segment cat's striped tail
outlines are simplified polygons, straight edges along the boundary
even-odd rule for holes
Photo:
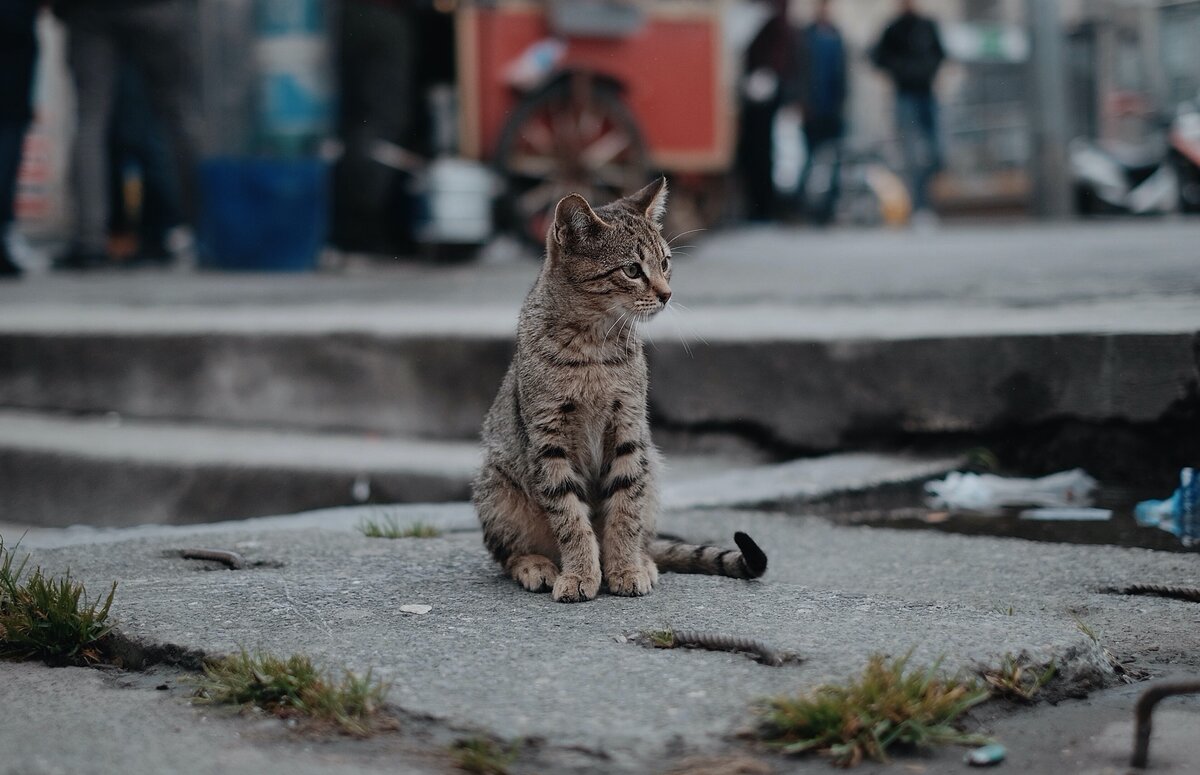
[[[740,551],[713,546],[689,544],[661,536],[650,543],[650,554],[660,571],[682,573],[717,575],[745,579],[751,579],[761,577],[767,568],[767,556],[757,544],[745,533],[735,532],[734,540]]]

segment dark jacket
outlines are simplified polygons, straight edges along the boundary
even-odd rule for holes
[[[929,94],[936,74],[945,56],[936,25],[932,20],[914,13],[906,13],[901,15],[886,28],[880,40],[872,52],[872,59],[875,64],[890,75],[898,91],[910,93]]]
[[[816,119],[842,119],[847,95],[847,68],[845,44],[839,31],[833,26],[814,23],[792,31],[789,64],[784,80],[784,100],[800,106],[806,121]]]
[[[32,117],[31,103],[33,75],[37,52],[35,25],[39,4],[36,0],[0,0],[0,120],[26,122]]]

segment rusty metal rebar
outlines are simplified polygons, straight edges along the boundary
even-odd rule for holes
[[[199,548],[188,548],[180,550],[180,555],[185,559],[193,559],[213,561],[224,564],[232,570],[236,570],[244,568],[246,564],[245,559],[239,554],[233,551]]]
[[[754,639],[707,632],[691,631],[676,631],[674,635],[674,644],[678,647],[690,647],[716,651],[741,652],[754,655],[760,663],[772,666],[781,666],[785,660],[782,655],[762,642]]]
[[[1152,714],[1155,707],[1161,700],[1171,696],[1196,693],[1200,693],[1200,680],[1157,684],[1145,690],[1140,697],[1135,708],[1135,723],[1134,748],[1130,763],[1132,767],[1144,769],[1147,765],[1150,739],[1152,730]]]

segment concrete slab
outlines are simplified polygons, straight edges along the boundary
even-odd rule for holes
[[[180,772],[217,775],[229,773],[275,775],[353,775],[357,773],[411,775],[446,772],[445,757],[393,749],[372,761],[343,745],[291,739],[276,722],[234,717],[231,713],[190,707],[187,700],[192,690],[171,670],[144,675],[110,674],[86,668],[55,668],[0,661],[0,696],[7,710],[0,732],[0,773],[7,775],[70,775],[80,773],[125,773],[129,775],[151,775]]]
[[[466,499],[480,455],[476,443],[388,438],[358,434],[326,434],[126,420],[116,416],[93,418],[0,411],[0,480],[5,482],[0,520],[47,526],[65,526],[84,521],[99,527],[151,523],[182,524],[368,502],[428,502]]]
[[[958,336],[893,340],[852,339],[824,341],[803,339],[713,341],[696,350],[677,341],[649,347],[652,419],[662,428],[726,433],[792,450],[829,451],[898,435],[978,432],[1031,425],[1067,416],[1090,422],[1155,422],[1198,394],[1194,333],[1052,334],[1026,336]],[[0,334],[0,406],[38,410],[118,414],[151,419],[177,419],[464,440],[474,438],[512,356],[510,341],[494,338],[390,337],[364,333],[286,334]]]
[[[28,536],[24,545],[48,571],[66,569],[97,590],[112,578],[120,581],[114,612],[126,634],[222,653],[244,646],[289,652],[300,649],[331,665],[372,671],[394,682],[389,698],[407,710],[506,736],[532,736],[607,754],[605,772],[646,772],[681,752],[719,752],[734,729],[747,721],[755,698],[847,676],[859,669],[871,651],[914,652],[914,660],[928,663],[942,655],[949,670],[995,660],[1010,651],[1057,662],[1070,682],[1091,687],[1116,680],[1099,646],[1075,624],[1074,611],[1117,653],[1147,660],[1161,647],[1200,656],[1198,614],[1177,601],[1111,597],[1095,590],[1099,584],[1139,578],[1197,583],[1191,557],[1105,547],[1059,546],[998,539],[834,527],[822,521],[751,512],[675,512],[662,527],[695,539],[728,542],[733,529],[747,529],[771,554],[771,567],[763,583],[668,574],[651,597],[630,600],[605,596],[585,605],[565,606],[523,591],[500,576],[480,545],[468,506],[341,510],[273,521],[193,528],[146,528],[110,532],[104,541],[54,530]],[[772,669],[726,653],[646,650],[619,637],[663,625],[743,634],[804,655],[805,663]],[[352,530],[365,513],[436,522],[453,530],[436,539],[368,540]],[[195,543],[239,550],[250,558],[283,564],[235,572],[207,570],[170,552]],[[398,611],[406,603],[430,604],[432,612],[419,616]]]
[[[987,431],[1072,417],[1088,422],[1153,422],[1197,392],[1195,337],[1200,328],[1195,252],[1200,223],[1180,221],[950,229],[931,235],[884,232],[817,233],[783,228],[730,230],[681,251],[673,281],[681,308],[650,325],[654,417],[662,427],[707,428],[792,449],[826,451],[897,435]],[[133,274],[34,278],[0,291],[0,406],[339,430],[458,439],[473,438],[509,360],[517,307],[539,268],[532,262],[459,267],[391,265],[310,276]]]
[[[466,499],[479,463],[478,443],[410,439],[365,435],[253,429],[123,419],[119,417],[72,417],[0,410],[0,478],[7,482],[0,521],[55,528],[85,522],[98,527],[143,524],[184,524],[370,502],[433,502]],[[670,455],[663,501],[668,506],[736,507],[813,498],[939,475],[956,466],[956,459],[853,453],[795,461],[780,465],[753,465],[746,454],[711,452]]]

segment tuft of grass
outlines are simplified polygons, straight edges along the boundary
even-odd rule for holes
[[[0,537],[0,658],[23,660],[40,659],[51,665],[92,665],[104,660],[104,641],[114,628],[108,618],[117,586],[115,581],[107,596],[90,601],[84,585],[72,580],[68,571],[61,577],[47,577],[39,566],[26,576],[28,555],[17,565],[12,551],[7,549]]]
[[[1057,673],[1056,664],[1052,661],[1039,669],[1025,660],[1008,653],[1003,658],[999,666],[981,669],[980,674],[994,696],[1024,702],[1031,702],[1040,690],[1049,683]]]
[[[284,659],[261,653],[252,654],[244,649],[238,654],[205,662],[194,701],[202,703],[236,705],[259,708],[284,718],[300,716],[331,723],[347,734],[367,737],[373,730],[373,721],[382,709],[387,686],[370,675],[358,676],[348,671],[340,681],[315,667],[310,658],[297,654]]]
[[[894,746],[914,748],[945,744],[974,745],[988,741],[984,737],[964,733],[954,726],[955,721],[972,707],[986,700],[990,694],[974,681],[941,676],[936,663],[927,669],[907,668],[910,654],[890,660],[880,653],[871,656],[862,674],[843,685],[826,685],[799,696],[781,696],[766,700],[757,735],[788,755],[815,752],[829,755],[838,766],[852,767],[866,758],[887,762],[887,751]]]
[[[1076,614],[1072,613],[1072,617],[1076,625],[1077,629],[1095,643],[1099,642],[1098,636],[1093,629]]]
[[[641,633],[642,638],[644,639],[656,648],[663,648],[668,649],[676,647],[676,640],[674,631],[670,627],[658,630],[646,630]]]
[[[515,761],[519,752],[519,742],[512,742],[505,747],[490,739],[477,737],[458,740],[451,750],[457,767],[467,772],[479,775],[507,775],[509,766]]]
[[[994,604],[992,608],[993,612],[1003,615],[1010,616],[1010,617],[1015,615],[1015,607],[1010,604],[1006,606],[999,604]]]
[[[360,523],[359,528],[366,537],[394,539],[405,538],[435,538],[441,536],[441,531],[432,525],[418,521],[402,527],[394,517],[387,517],[379,521],[366,519]]]

